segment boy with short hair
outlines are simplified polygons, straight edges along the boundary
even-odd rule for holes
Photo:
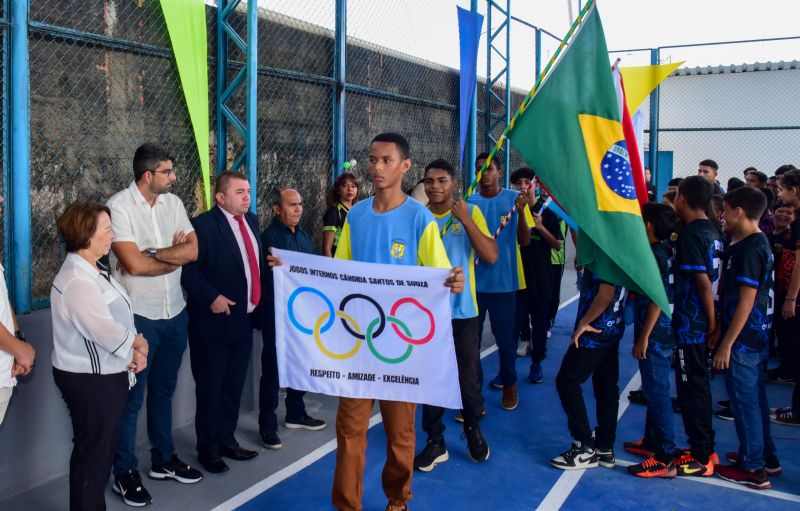
[[[595,468],[599,465],[610,468],[615,466],[613,446],[615,441],[619,398],[618,378],[619,374],[618,348],[625,326],[623,315],[627,291],[622,287],[603,281],[586,267],[583,272],[577,317],[571,345],[564,356],[556,381],[556,386],[562,406],[567,416],[569,430],[573,439],[573,447],[549,461],[553,467],[565,470]],[[593,436],[580,386],[591,376],[596,402],[597,425]]]
[[[627,442],[623,445],[627,451],[648,456],[644,462],[627,467],[632,475],[645,478],[674,478],[676,474],[674,459],[675,444],[669,376],[675,341],[670,318],[653,302],[645,296],[637,296],[635,302],[634,345],[631,353],[639,362],[643,391],[647,406],[647,410],[644,437],[636,442]],[[677,217],[671,206],[650,202],[642,207],[642,215],[650,243],[661,275],[662,281],[671,304],[673,300],[674,277],[672,270],[674,255],[669,239],[674,231]]]
[[[724,230],[731,236],[731,242],[724,255],[720,306],[723,337],[714,356],[714,368],[725,371],[725,380],[740,446],[738,452],[728,453],[728,458],[733,464],[716,466],[716,473],[723,479],[755,489],[771,489],[765,466],[765,460],[769,460],[779,468],[774,444],[771,438],[769,414],[765,386],[769,339],[773,309],[773,257],[768,240],[757,225],[766,207],[766,196],[757,189],[746,187],[728,193],[723,200]]]
[[[710,181],[701,176],[689,176],[680,183],[674,209],[685,225],[679,234],[676,247],[675,274],[675,302],[672,324],[675,333],[677,353],[676,366],[676,384],[679,404],[691,451],[681,456],[676,463],[677,476],[711,476],[714,472],[714,463],[717,459],[714,449],[714,431],[712,427],[712,409],[708,360],[708,348],[713,348],[719,338],[719,329],[715,308],[715,302],[720,271],[720,258],[723,246],[718,232],[706,213],[713,194],[713,187]]]

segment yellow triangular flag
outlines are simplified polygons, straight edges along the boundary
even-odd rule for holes
[[[672,63],[673,64],[628,67],[620,67],[620,71],[622,75],[624,83],[626,100],[629,112],[633,115],[638,109],[642,103],[657,86],[676,69],[685,62]]]

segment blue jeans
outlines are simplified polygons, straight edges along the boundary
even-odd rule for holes
[[[768,353],[731,352],[730,367],[724,374],[739,443],[739,462],[748,470],[762,469],[765,465],[765,456],[776,455],[776,449],[771,437],[769,413],[769,409],[765,390],[766,372]]]
[[[491,331],[495,338],[499,353],[500,365],[500,376],[503,386],[509,386],[515,384],[517,380],[515,367],[516,353],[516,348],[514,336],[515,316],[515,291],[500,293],[476,293],[477,302],[479,311],[479,328],[478,344],[480,349],[484,321],[488,312],[491,323]],[[482,369],[479,373],[479,382],[483,387],[483,374]]]
[[[145,389],[147,386],[147,427],[151,450],[151,465],[160,465],[170,460],[175,451],[171,433],[172,427],[172,397],[176,386],[178,373],[187,344],[188,313],[184,310],[172,319],[153,320],[137,315],[133,316],[137,331],[143,335],[148,342],[149,347],[147,368],[137,375],[137,383],[129,392],[121,423],[119,441],[117,446],[113,469],[115,475],[138,468],[138,461],[135,452],[137,419],[144,400]]]
[[[642,388],[647,405],[645,433],[645,441],[654,448],[657,459],[663,462],[669,461],[672,457],[675,450],[674,435],[674,425],[669,375],[672,371],[670,360],[673,350],[672,348],[662,349],[652,342],[648,344],[646,359],[639,361],[639,365],[642,383]]]

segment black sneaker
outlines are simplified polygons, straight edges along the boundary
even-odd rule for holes
[[[276,431],[268,429],[260,429],[259,433],[261,439],[262,445],[268,449],[277,450],[282,448],[282,443]]]
[[[604,451],[597,448],[595,452],[597,459],[598,465],[608,468],[613,468],[615,465],[615,457],[613,449],[611,449]]]
[[[143,485],[141,479],[140,473],[136,470],[130,470],[118,476],[115,476],[112,488],[113,492],[120,495],[125,504],[134,507],[142,507],[152,503],[152,497]]]
[[[598,459],[595,451],[587,446],[583,446],[580,442],[574,441],[572,446],[569,450],[550,460],[550,464],[556,468],[567,470],[594,468],[598,467]]]
[[[446,448],[444,440],[434,441],[429,439],[424,448],[414,459],[414,465],[415,469],[425,472],[429,472],[433,470],[437,464],[445,462],[449,459],[449,454]]]
[[[324,429],[326,426],[326,422],[322,420],[314,419],[307,414],[299,420],[291,420],[287,418],[284,425],[288,429],[304,429],[312,431],[316,431]]]
[[[488,460],[490,455],[490,449],[477,423],[475,426],[464,426],[464,436],[466,437],[467,443],[468,454],[471,460],[478,463]]]
[[[731,408],[723,408],[714,415],[720,419],[730,421],[734,420],[734,416]]]
[[[188,484],[196,483],[203,479],[203,474],[198,470],[193,468],[179,459],[175,454],[171,459],[162,465],[153,465],[148,475],[150,478],[159,480],[172,479],[178,482]]]

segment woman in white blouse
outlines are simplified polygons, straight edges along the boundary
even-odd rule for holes
[[[56,222],[68,253],[52,286],[51,299],[54,347],[52,358],[54,379],[69,409],[73,427],[73,449],[70,460],[70,510],[105,510],[104,493],[115,452],[121,418],[129,388],[135,381],[135,375],[146,367],[148,345],[143,336],[136,333],[129,298],[124,288],[110,276],[108,270],[98,260],[108,254],[114,236],[109,210],[105,205],[78,202],[69,206]]]

